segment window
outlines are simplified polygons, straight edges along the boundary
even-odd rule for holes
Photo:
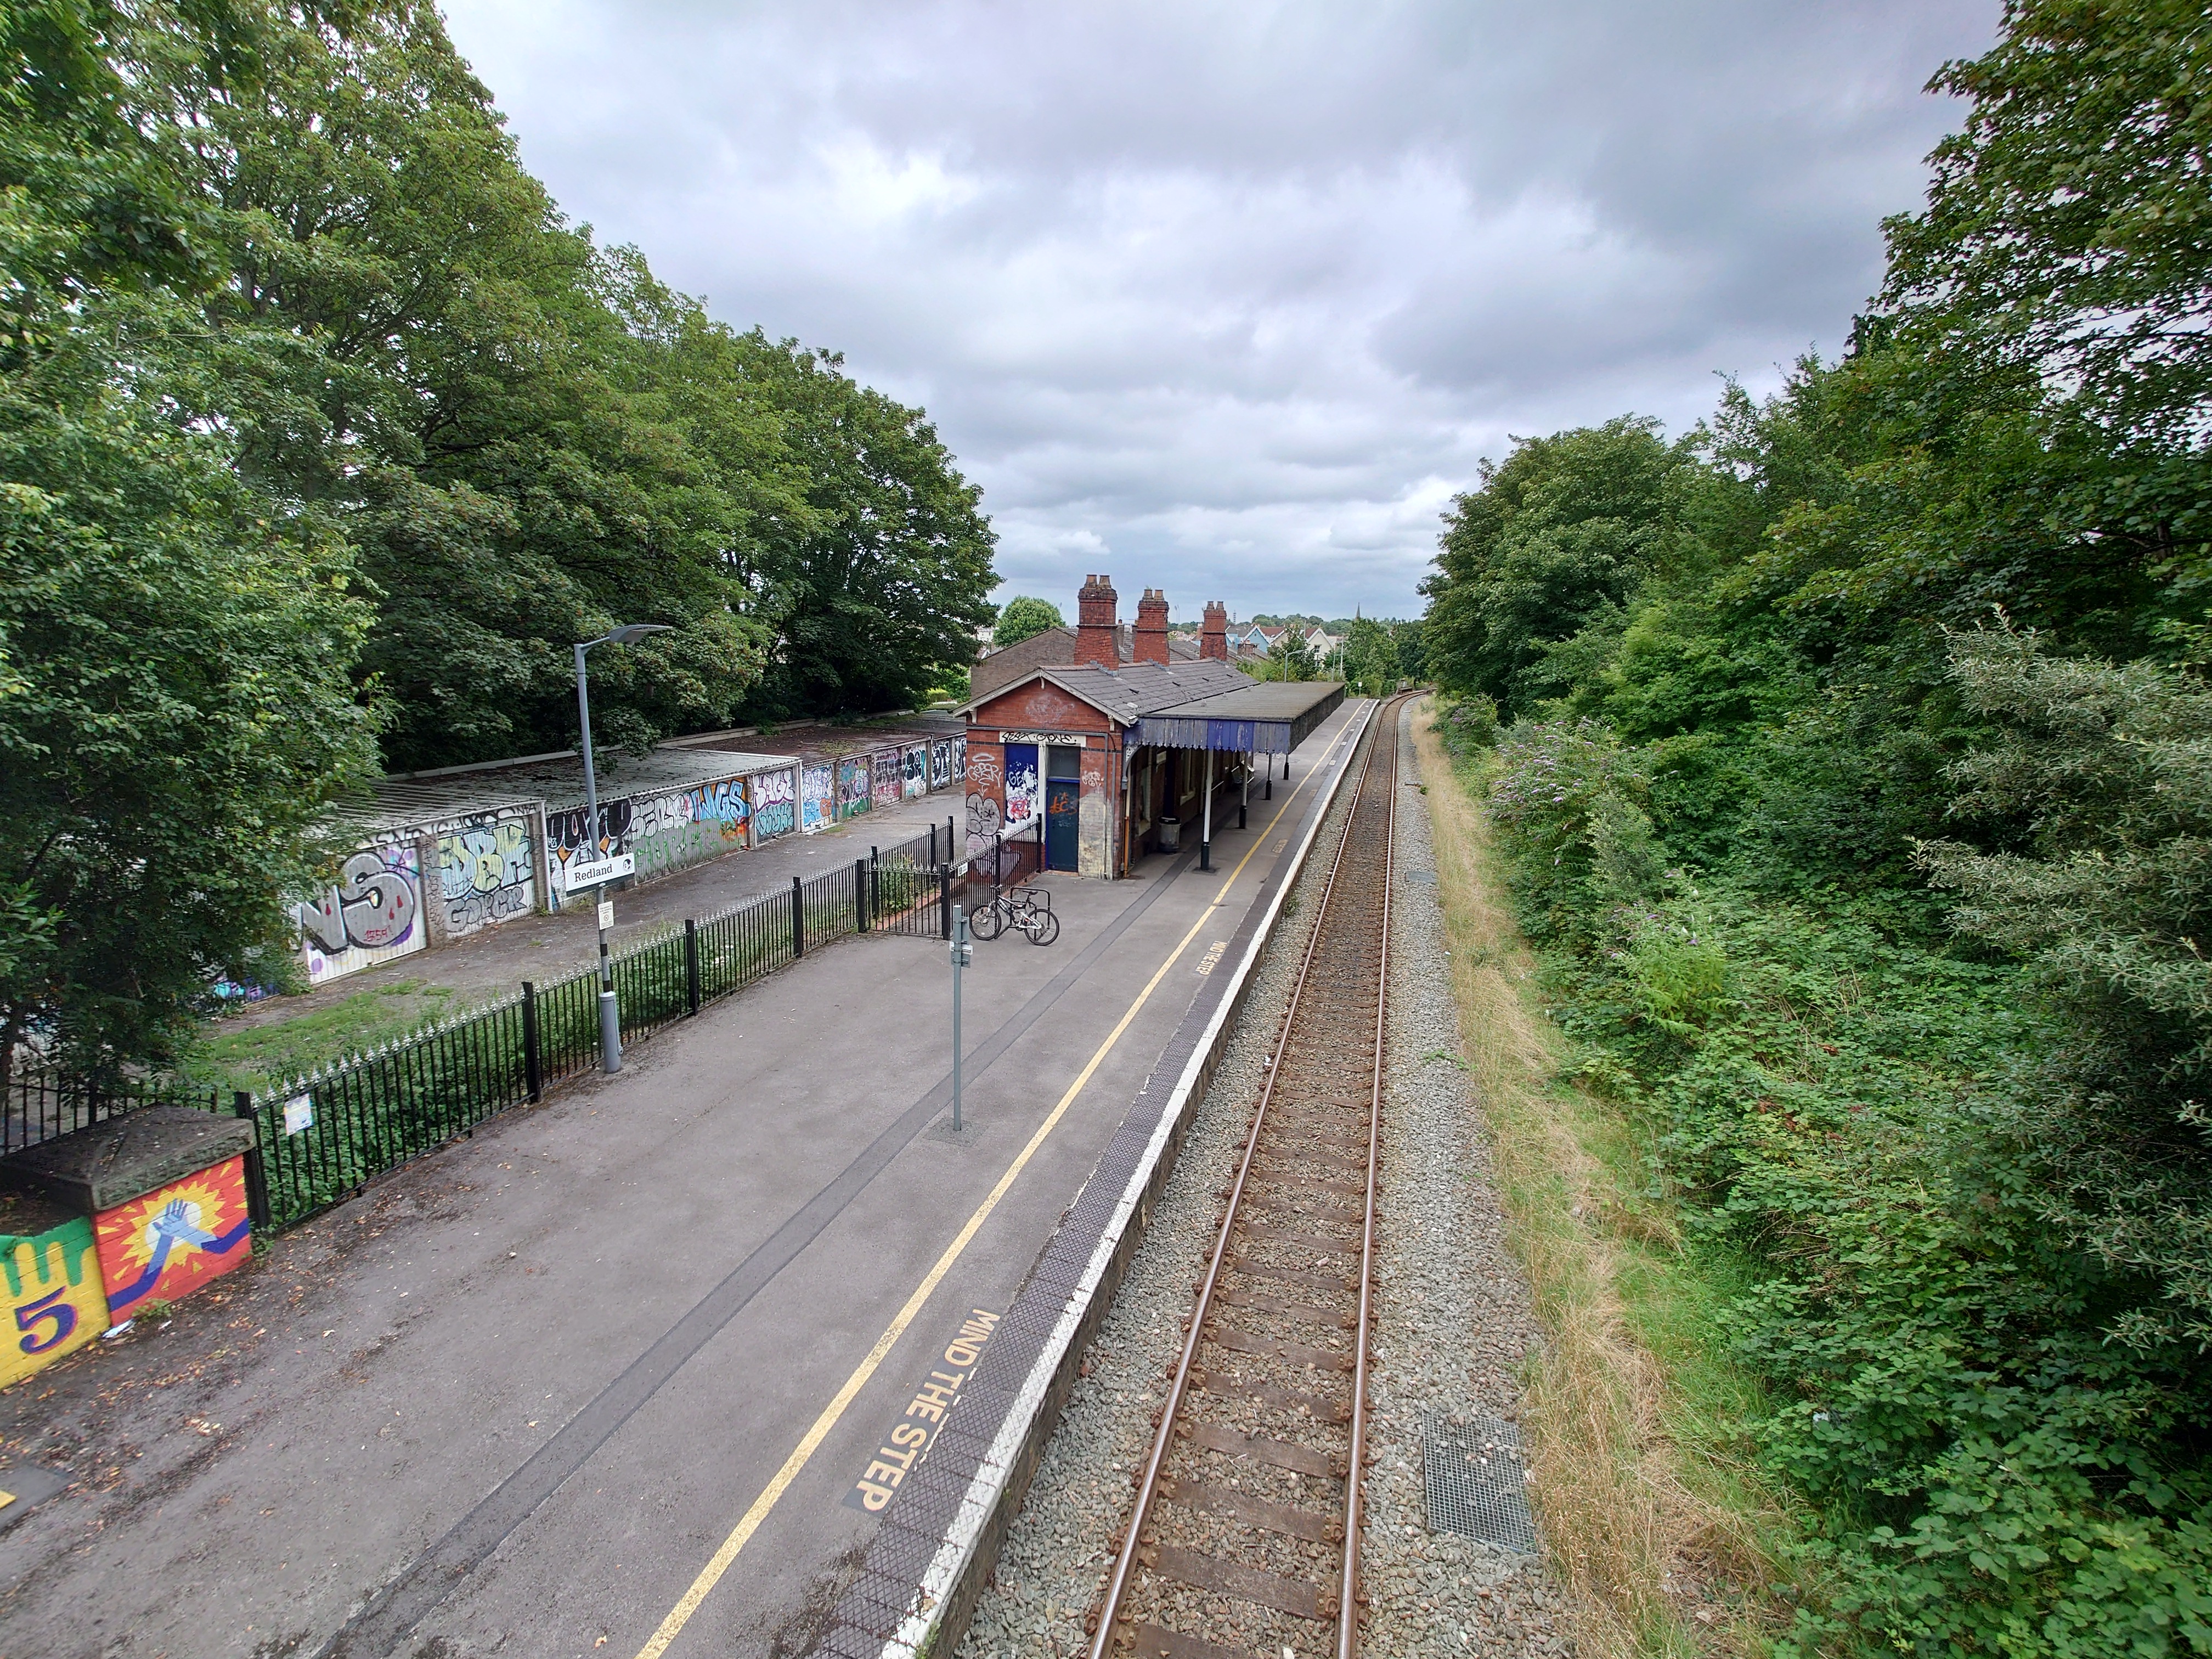
[[[1075,747],[1054,744],[1049,747],[1048,752],[1048,777],[1056,779],[1079,779],[1081,750]]]

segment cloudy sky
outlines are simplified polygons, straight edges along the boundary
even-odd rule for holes
[[[1004,588],[1071,601],[1085,572],[1110,572],[1124,595],[1164,585],[1181,618],[1217,596],[1233,610],[1413,615],[1443,508],[1516,434],[1644,412],[1679,431],[1710,408],[1721,373],[1762,390],[1808,348],[1833,353],[1881,272],[1880,217],[1920,201],[1924,155],[1959,113],[1920,89],[1942,60],[1981,51],[1996,27],[1996,0],[1359,0],[1308,5],[809,0],[772,6],[686,0],[447,0],[452,32],[509,115],[526,162],[603,241],[631,242],[726,322],[842,350],[855,375],[929,411],[997,526]]]

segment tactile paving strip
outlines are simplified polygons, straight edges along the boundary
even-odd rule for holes
[[[1526,1494],[1522,1445],[1517,1425],[1486,1413],[1470,1411],[1457,1413],[1426,1413],[1423,1433],[1425,1492],[1430,1531],[1449,1531],[1528,1555],[1537,1553],[1538,1541]]]

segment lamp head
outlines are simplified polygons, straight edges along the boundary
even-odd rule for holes
[[[610,631],[605,637],[605,642],[629,644],[635,642],[653,633],[672,630],[672,624],[634,623],[619,626]]]

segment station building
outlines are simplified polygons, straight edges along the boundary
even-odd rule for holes
[[[1110,577],[1091,574],[1079,592],[1071,661],[1036,664],[996,683],[961,708],[967,729],[966,805],[968,849],[972,858],[1013,835],[1040,836],[1044,868],[1108,878],[1122,877],[1145,855],[1196,843],[1206,862],[1216,829],[1234,826],[1250,793],[1288,772],[1288,755],[1343,702],[1345,686],[1336,682],[1257,683],[1229,660],[1226,610],[1218,600],[1206,605],[1197,659],[1171,654],[1165,593],[1147,588],[1125,644]]]

